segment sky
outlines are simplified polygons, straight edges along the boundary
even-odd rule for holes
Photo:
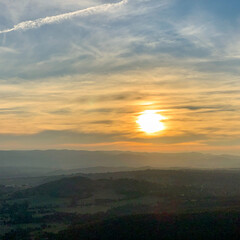
[[[198,151],[220,153],[240,154],[240,40],[240,2],[236,0],[114,0],[21,0],[1,0],[0,7],[0,149],[67,149],[143,151],[166,152]],[[139,117],[147,111],[152,111],[162,116],[158,119],[165,129],[152,134],[144,132],[138,123]]]

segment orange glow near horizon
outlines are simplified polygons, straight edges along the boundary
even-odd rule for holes
[[[153,134],[161,131],[165,129],[165,127],[163,123],[162,124],[161,120],[167,119],[158,113],[160,111],[156,110],[146,110],[140,114],[136,122],[138,123],[141,130],[142,131],[148,134]]]

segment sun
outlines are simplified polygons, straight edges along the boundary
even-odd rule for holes
[[[141,130],[146,133],[148,134],[152,134],[163,130],[165,129],[164,124],[160,121],[166,118],[164,117],[158,113],[160,111],[156,110],[146,110],[140,114],[136,122],[139,124]]]

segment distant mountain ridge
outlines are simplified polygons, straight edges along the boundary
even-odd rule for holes
[[[37,167],[27,167],[29,166],[22,167],[4,166],[0,166],[0,179],[10,178],[29,177],[35,177],[52,174],[50,173],[54,170],[52,169]]]
[[[135,152],[105,151],[85,151],[63,150],[46,150],[44,151],[38,150],[32,151],[0,151],[0,167],[20,167],[41,168],[70,170],[76,168],[90,168],[99,166],[108,167],[120,167],[139,168],[147,166],[157,168],[213,168],[211,169],[220,168],[240,168],[240,156],[222,155],[218,155],[198,153],[147,153]]]
[[[135,171],[151,169],[153,168],[149,166],[137,167],[139,168],[127,167],[113,167],[95,166],[97,167],[79,168],[63,170],[58,170],[48,173],[48,175],[66,175],[82,173],[82,174],[101,173],[105,173],[124,172]]]

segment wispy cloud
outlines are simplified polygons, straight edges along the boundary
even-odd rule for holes
[[[14,31],[25,30],[31,29],[38,28],[44,25],[56,23],[58,23],[62,21],[70,19],[77,16],[86,16],[95,14],[111,10],[111,9],[119,7],[128,3],[128,0],[123,0],[117,3],[104,4],[76,11],[49,17],[41,18],[35,20],[27,21],[22,22],[14,26],[13,28],[7,29],[0,31],[0,34],[7,33]]]
[[[0,111],[0,149],[6,148],[58,148],[109,149],[152,151],[164,151],[227,150],[231,151],[230,145],[238,144],[235,151],[239,153],[240,145],[239,139],[240,131],[240,84],[239,77],[240,49],[239,12],[234,17],[232,8],[226,14],[227,1],[136,0],[67,0],[25,0],[24,4],[17,0],[1,0],[0,20]],[[136,121],[141,112],[155,109],[163,111],[165,130],[152,137],[141,132]]]

